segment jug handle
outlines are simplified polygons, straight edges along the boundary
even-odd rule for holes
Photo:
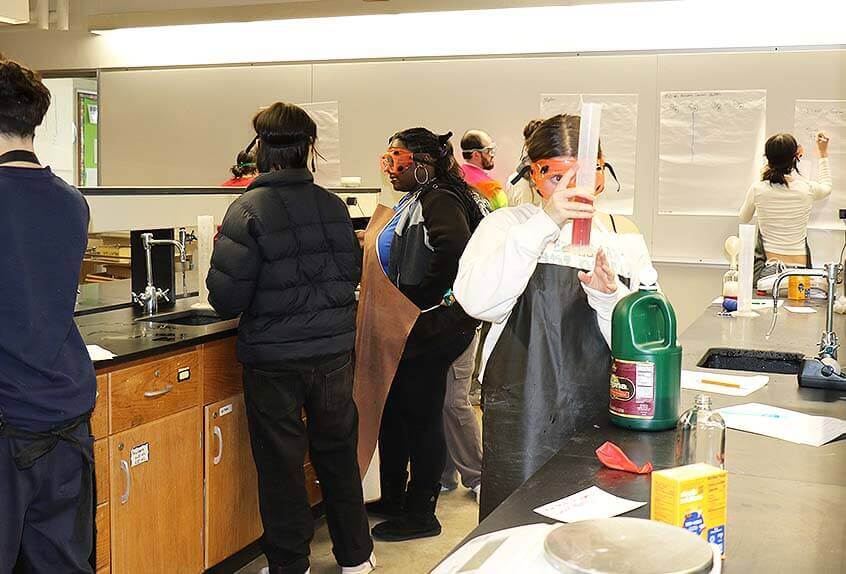
[[[666,349],[675,344],[677,339],[676,328],[676,323],[672,315],[672,311],[669,305],[662,305],[661,310],[664,317],[665,323],[668,327],[666,335],[661,349]],[[641,298],[633,303],[632,307],[632,311],[629,316],[628,326],[630,334],[634,332],[634,327],[632,320],[636,313],[634,311],[641,306],[655,303],[656,299],[654,296]],[[646,350],[641,348],[635,341],[635,347],[642,352],[646,352]]]

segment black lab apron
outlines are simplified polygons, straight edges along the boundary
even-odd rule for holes
[[[576,269],[541,263],[537,267],[524,292],[515,305],[486,365],[483,386],[484,413],[483,436],[484,451],[480,508],[481,521],[529,478],[558,451],[570,436],[608,420],[610,352],[598,326],[595,312],[589,305]]]

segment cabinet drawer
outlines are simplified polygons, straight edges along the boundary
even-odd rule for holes
[[[305,483],[310,506],[314,506],[322,501],[322,494],[315,470],[311,463],[306,463],[304,467]]]
[[[97,377],[97,396],[93,413],[91,419],[91,431],[93,436],[97,439],[108,437],[109,427],[109,409],[108,400],[109,394],[108,379],[108,375],[101,375]]]
[[[95,519],[96,529],[96,566],[97,570],[104,569],[108,570],[110,563],[110,553],[111,541],[109,504],[102,504],[96,507]]]
[[[110,386],[111,406],[111,430],[112,434],[130,429],[199,404],[202,391],[202,375],[199,365],[199,351],[192,351],[143,364],[112,373]]]
[[[95,476],[97,503],[98,505],[109,501],[109,467],[108,440],[104,439],[95,441],[94,446]]]

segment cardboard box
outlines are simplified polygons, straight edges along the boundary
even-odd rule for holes
[[[651,519],[681,527],[720,547],[723,556],[725,556],[725,542],[727,510],[727,471],[703,463],[652,472],[651,495]]]

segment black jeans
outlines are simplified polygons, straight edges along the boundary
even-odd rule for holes
[[[354,366],[351,354],[347,353],[340,356],[267,365],[244,365],[244,387],[251,442],[258,475],[260,511],[264,528],[262,547],[271,566],[283,567],[285,573],[302,574],[309,568],[309,546],[314,534],[313,516],[308,502],[303,467],[307,448],[321,486],[335,558],[341,566],[353,566],[363,563],[370,557],[373,547],[364,506],[359,467],[357,461],[358,413],[352,398]],[[303,407],[307,417],[307,425],[300,419]]]
[[[405,484],[406,471],[410,461],[411,477],[408,486],[409,495],[427,498],[439,491],[441,477],[445,467],[447,453],[443,427],[443,410],[448,370],[454,362],[466,349],[475,336],[475,330],[454,336],[436,347],[411,357],[405,357],[401,360],[388,395],[382,418],[379,438],[380,468],[383,491],[390,490],[399,483]]]
[[[79,443],[79,447],[61,439],[49,452],[39,457],[30,468],[19,469],[13,457],[31,445],[31,441],[0,435],[0,574],[9,574],[17,562],[14,572],[40,574],[90,574],[93,570],[89,561],[92,553],[94,533],[93,483],[91,474],[85,479],[83,473],[93,473],[93,467],[83,461],[83,452],[89,459],[93,458],[93,439],[90,435],[90,425],[86,422],[70,433]],[[89,492],[82,491],[87,486]]]

